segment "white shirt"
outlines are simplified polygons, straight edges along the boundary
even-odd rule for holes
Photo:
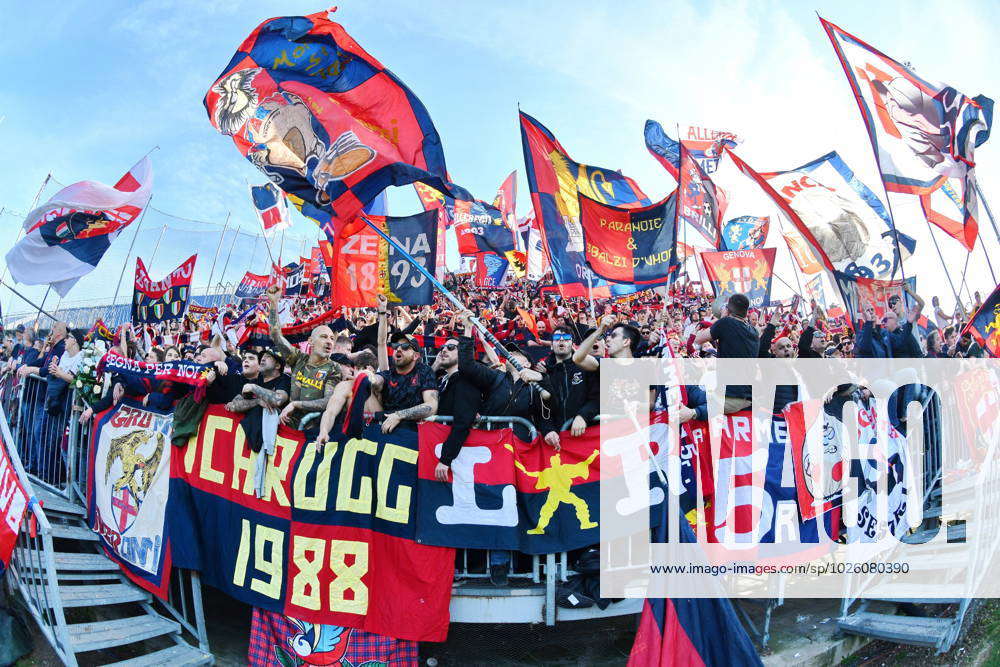
[[[82,362],[82,350],[75,355],[71,356],[65,351],[61,357],[58,365],[60,369],[69,374],[74,375],[77,373]]]

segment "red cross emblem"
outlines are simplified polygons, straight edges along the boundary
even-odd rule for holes
[[[126,487],[120,490],[120,495],[113,496],[112,507],[118,510],[118,526],[119,532],[123,533],[131,524],[130,517],[137,517],[138,507],[138,503],[133,504],[134,499],[129,488]]]

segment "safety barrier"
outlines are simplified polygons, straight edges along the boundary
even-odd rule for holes
[[[30,612],[61,659],[68,665],[76,665],[64,614],[57,577],[57,564],[52,541],[53,529],[36,495],[41,495],[59,509],[74,508],[77,515],[85,516],[89,475],[89,455],[92,437],[91,422],[81,425],[78,419],[84,407],[73,388],[68,389],[64,398],[50,411],[46,411],[43,399],[47,385],[46,379],[33,374],[24,377],[18,385],[16,375],[9,373],[0,379],[0,421],[5,441],[13,444],[12,451],[22,483],[33,496],[15,549],[10,572]],[[167,600],[153,599],[152,606],[143,602],[142,606],[150,612],[156,607],[162,608],[193,637],[201,650],[208,652],[208,637],[203,608],[199,573],[193,571],[173,568]],[[74,536],[73,528],[84,536],[89,532],[86,528],[59,524],[63,536]],[[6,406],[15,405],[16,418],[8,422]],[[25,456],[32,457],[33,467],[25,469],[22,465]],[[123,575],[116,574],[123,583],[127,581]],[[17,399],[9,400],[7,394],[13,394]]]

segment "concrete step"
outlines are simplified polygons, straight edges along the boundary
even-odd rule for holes
[[[869,636],[874,638],[918,646],[938,648],[945,643],[953,625],[954,619],[948,618],[934,618],[902,616],[869,612],[856,612],[837,622],[838,627],[846,633]]]
[[[67,524],[51,524],[53,538],[58,538],[85,541],[98,541],[98,535],[88,528],[84,526],[71,525]]]
[[[64,607],[99,606],[143,601],[148,602],[151,597],[145,591],[131,584],[117,583],[119,584],[59,586],[59,593]]]
[[[180,633],[180,624],[157,615],[148,615],[98,622],[71,624],[67,626],[73,651],[77,653],[119,646],[173,633]]]
[[[185,644],[172,647],[132,659],[113,663],[106,663],[105,667],[150,667],[164,665],[176,667],[212,664],[214,660],[212,655],[194,647]]]

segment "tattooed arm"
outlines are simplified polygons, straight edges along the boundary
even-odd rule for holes
[[[292,363],[291,357],[295,354],[295,350],[289,342],[282,336],[278,313],[278,304],[280,297],[280,288],[276,285],[267,289],[267,294],[269,301],[268,319],[269,329],[269,334],[275,347],[278,351],[285,359],[287,363]]]
[[[237,396],[227,403],[225,407],[228,411],[238,413],[244,413],[261,404],[256,398],[250,398],[242,396]]]
[[[247,396],[247,400],[259,400],[259,404],[272,409],[276,409],[281,407],[288,401],[288,394],[283,390],[268,390],[256,384],[250,383],[243,386],[242,393]]]
[[[382,429],[384,433],[391,433],[398,425],[403,420],[419,421],[428,418],[436,413],[438,402],[438,390],[426,389],[422,393],[423,403],[388,414],[383,422]]]

